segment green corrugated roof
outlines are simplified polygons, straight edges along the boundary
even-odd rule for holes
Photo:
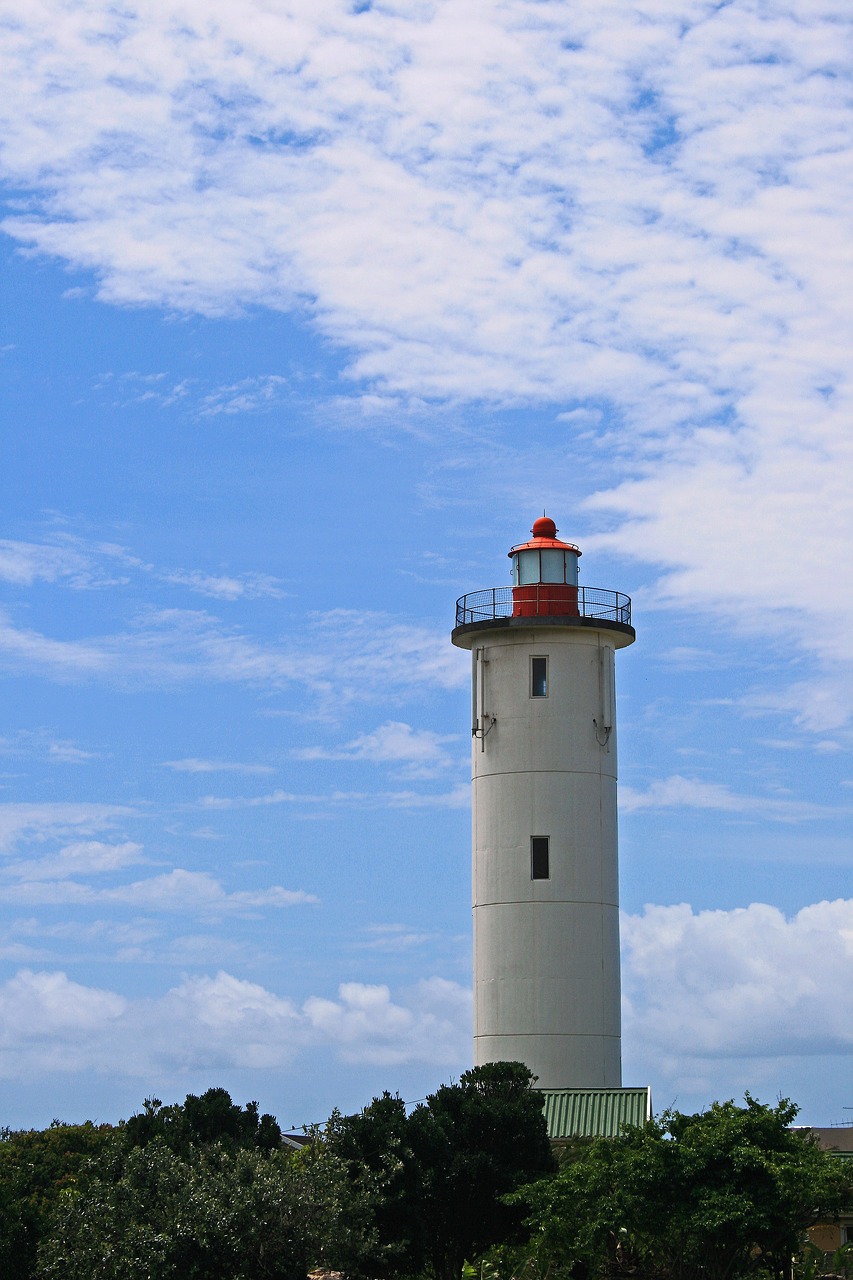
[[[571,1137],[615,1137],[625,1124],[641,1125],[651,1118],[651,1087],[636,1088],[548,1089],[541,1090],[544,1098],[544,1109],[549,1139],[557,1141]]]

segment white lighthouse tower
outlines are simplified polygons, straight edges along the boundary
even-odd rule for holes
[[[553,519],[536,519],[530,541],[511,548],[512,584],[465,595],[458,601],[453,643],[472,652],[474,997],[474,1064],[520,1059],[532,1070],[542,1089],[620,1089],[621,1079],[616,777],[617,773],[614,652],[634,642],[629,598],[615,591],[578,586],[578,547],[558,539]]]

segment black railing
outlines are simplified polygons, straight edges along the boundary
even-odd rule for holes
[[[555,583],[528,584],[522,588],[496,587],[466,594],[456,602],[456,626],[520,616],[528,617],[565,616],[569,614],[590,619],[600,619],[631,626],[631,599],[627,595],[613,590],[591,587],[577,587],[577,610],[567,608],[565,600],[555,601],[554,590],[566,591]]]

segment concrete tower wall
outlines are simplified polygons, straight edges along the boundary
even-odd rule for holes
[[[526,627],[518,619],[454,634],[454,641],[472,649],[475,711],[480,736],[473,739],[473,877],[476,1064],[513,1058],[527,1063],[543,1088],[614,1087],[621,1085],[614,649],[631,642],[627,635],[582,621],[554,626],[538,618]],[[548,837],[548,878],[531,878],[531,837]],[[547,696],[533,696],[531,658],[547,657]]]

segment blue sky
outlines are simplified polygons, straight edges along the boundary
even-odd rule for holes
[[[15,1125],[128,1115],[151,1093],[170,1100],[218,1083],[294,1125],[360,1106],[385,1087],[415,1100],[470,1062],[470,893],[468,661],[448,643],[458,594],[507,581],[506,552],[544,508],[583,550],[583,581],[632,595],[639,641],[618,658],[625,1083],[652,1083],[655,1106],[701,1107],[716,1097],[792,1095],[812,1124],[849,1119],[853,1033],[851,492],[850,19],[846,6],[815,0],[782,4],[404,0],[386,4],[153,1],[140,10],[87,0],[15,0],[0,22],[7,104],[3,125],[4,421],[0,486],[0,1121]]]

